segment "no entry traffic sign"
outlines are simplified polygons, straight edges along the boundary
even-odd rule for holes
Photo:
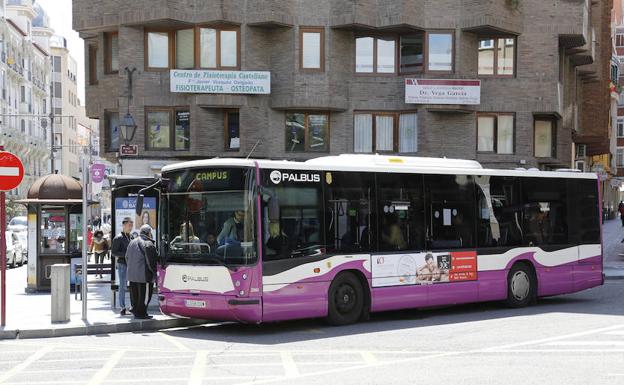
[[[22,162],[18,157],[11,153],[3,151],[0,151],[0,191],[8,191],[17,187],[22,181],[24,174],[24,170]]]

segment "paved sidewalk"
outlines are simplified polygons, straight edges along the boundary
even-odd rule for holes
[[[620,243],[624,237],[624,228],[619,218],[606,221],[603,225],[603,244],[604,248],[603,252],[604,258],[604,271],[607,279],[624,279],[624,243]]]
[[[0,339],[29,338],[39,338],[74,335],[85,335],[146,330],[153,330],[194,325],[206,322],[197,320],[172,318],[161,314],[158,307],[156,293],[152,298],[148,312],[155,317],[151,320],[134,320],[132,316],[119,316],[119,309],[111,309],[112,297],[109,283],[89,283],[87,321],[82,321],[82,302],[74,299],[74,293],[71,294],[70,312],[70,322],[64,323],[51,323],[51,298],[50,293],[25,294],[26,284],[26,266],[17,268],[9,269],[7,273],[7,316],[5,328],[0,327]],[[98,281],[90,275],[89,280]],[[110,280],[109,276],[104,276],[104,280]],[[125,303],[130,303],[128,298]]]

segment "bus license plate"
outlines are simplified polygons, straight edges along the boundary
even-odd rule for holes
[[[191,300],[185,300],[185,306],[191,308],[204,308],[206,307],[206,303],[205,301]]]

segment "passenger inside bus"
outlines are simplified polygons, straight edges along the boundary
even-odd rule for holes
[[[170,245],[173,250],[183,250],[188,253],[200,253],[201,251],[200,239],[194,234],[193,225],[189,222],[183,222],[180,226],[180,230],[179,234],[171,241]]]
[[[244,240],[244,226],[245,212],[242,210],[235,210],[234,215],[224,222],[223,227],[217,238],[219,245],[234,244],[240,244],[240,242]]]
[[[385,231],[382,235],[382,241],[388,249],[395,250],[403,250],[407,249],[407,243],[403,234],[403,232],[399,224],[395,222],[386,227]]]
[[[280,259],[289,257],[291,253],[292,248],[290,246],[289,238],[281,229],[279,222],[278,221],[269,223],[269,237],[266,242],[267,250],[267,256],[266,260]]]

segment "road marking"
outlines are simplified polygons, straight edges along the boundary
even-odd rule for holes
[[[624,341],[558,341],[556,342],[551,342],[542,345],[553,346],[624,346]]]
[[[0,375],[0,384],[2,383],[11,377],[17,374],[42,357],[46,354],[53,350],[53,346],[46,346],[42,347],[23,361],[23,362],[14,367],[3,374]]]
[[[291,377],[295,377],[299,375],[299,371],[291,353],[286,351],[282,351],[280,355],[285,372],[285,376],[289,378]]]
[[[207,363],[207,358],[208,352],[204,350],[201,350],[196,352],[195,358],[188,382],[189,385],[201,385],[203,378],[205,367]]]
[[[165,333],[161,332],[157,333],[170,343],[178,348],[179,352],[180,351],[190,352],[191,350],[175,338]]]
[[[612,335],[623,335],[624,337],[624,331],[610,331],[612,332],[607,332],[603,334]]]
[[[360,353],[360,354],[366,363],[371,365],[375,364],[379,362],[378,360],[372,352],[366,351],[364,351]]]
[[[121,359],[124,354],[125,354],[125,350],[121,350],[114,353],[109,358],[103,367],[97,372],[94,375],[91,379],[88,384],[91,385],[96,385],[100,384],[105,380]]]

